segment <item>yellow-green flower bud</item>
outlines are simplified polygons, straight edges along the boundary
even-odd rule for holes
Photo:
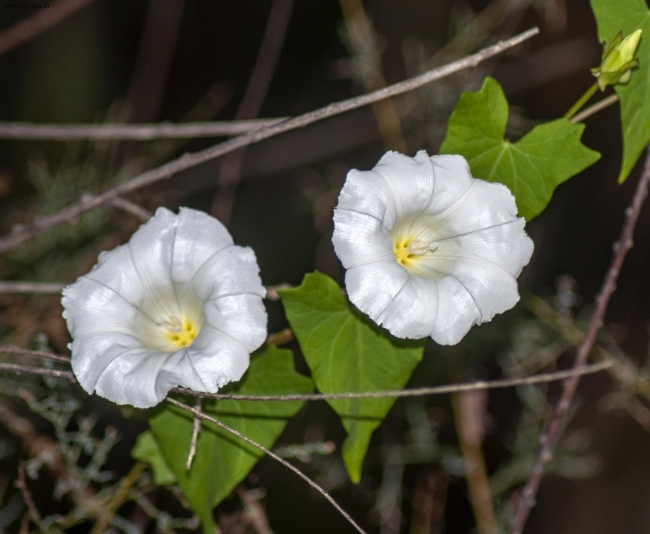
[[[609,45],[603,42],[604,48],[601,65],[590,70],[596,78],[599,87],[603,92],[608,85],[614,85],[618,83],[626,83],[630,80],[631,74],[631,70],[639,64],[639,59],[634,57],[637,48],[642,34],[642,30],[638,29],[624,39],[621,32],[615,37]]]

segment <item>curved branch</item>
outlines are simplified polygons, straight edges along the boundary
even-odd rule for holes
[[[483,61],[517,45],[539,33],[539,28],[533,28],[512,38],[499,42],[472,55],[446,65],[431,70],[423,74],[367,94],[338,102],[299,116],[257,130],[248,134],[234,138],[199,152],[185,155],[160,167],[150,170],[98,195],[85,195],[81,200],[54,214],[37,219],[29,225],[17,225],[11,233],[0,239],[0,253],[12,250],[32,237],[66,222],[78,219],[82,215],[113,200],[117,197],[126,194],[170,177],[179,172],[193,167],[238,149],[288,131],[294,129],[306,126],[314,122],[367,105],[380,100],[404,93],[467,68],[474,67]]]

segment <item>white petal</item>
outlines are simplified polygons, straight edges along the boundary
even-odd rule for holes
[[[517,220],[517,210],[515,200],[508,188],[501,184],[488,182],[481,180],[473,179],[469,188],[454,202],[450,204],[443,210],[435,213],[432,223],[442,229],[439,238],[452,237],[497,226]]]
[[[236,341],[249,352],[256,350],[266,340],[266,333],[267,315],[261,299],[258,295],[241,294],[237,295],[229,295],[210,300],[205,303],[204,310],[205,327],[209,326],[229,336]],[[197,340],[203,335],[203,329]]]
[[[216,219],[202,212],[187,208],[181,208],[176,223],[176,230],[171,275],[174,281],[182,283],[189,282],[198,270],[213,256],[224,248],[233,244],[232,238],[224,226]]]
[[[392,248],[392,244],[388,231],[384,228],[379,220],[366,214],[337,207],[334,211],[334,231],[332,239],[336,253],[345,268],[349,269],[369,263],[387,260],[396,260]]]
[[[248,349],[225,333],[208,325],[205,325],[200,334],[188,351],[194,375],[192,378],[186,374],[177,384],[200,391],[215,392],[229,382],[239,380],[248,367],[250,358]]]
[[[440,270],[445,272],[448,276],[444,278],[453,277],[464,287],[471,296],[477,307],[480,314],[476,324],[480,324],[491,320],[495,314],[509,310],[519,301],[519,295],[515,277],[499,265],[490,261],[468,253],[456,252],[452,258],[441,258]]]
[[[373,263],[350,269],[346,272],[345,279],[346,287],[350,301],[358,308],[376,322],[382,313],[395,297],[407,281],[409,276],[405,269],[394,260]]]
[[[98,378],[112,362],[126,352],[131,351],[145,351],[154,352],[149,349],[143,349],[141,344],[136,338],[117,332],[112,333],[90,334],[79,334],[75,337],[70,345],[72,356],[71,363],[73,371],[80,384],[91,395],[95,389]]]
[[[443,212],[460,200],[466,193],[475,180],[472,176],[467,162],[462,156],[454,155],[437,155],[430,158],[433,167],[434,181],[434,187],[433,194],[429,196],[426,211],[435,214]]]
[[[390,230],[398,218],[409,212],[423,209],[429,200],[433,189],[433,172],[430,160],[425,152],[419,152],[414,159],[394,152],[387,152],[377,165],[370,171],[351,170],[347,176],[345,185],[340,194],[337,208],[364,213],[381,221],[386,229]]]
[[[207,300],[229,295],[248,294],[264,297],[266,293],[259,275],[259,269],[254,252],[251,248],[231,245],[224,248],[209,257],[200,267],[191,280],[191,289],[201,300]]]
[[[107,285],[86,276],[78,279],[76,283],[67,287],[63,291],[62,303],[64,307],[63,315],[67,322],[68,328],[73,338],[82,333],[112,332],[118,330],[136,336],[137,334],[133,329],[133,325],[139,321],[141,312],[118,292]]]
[[[523,267],[528,264],[533,252],[534,246],[532,241],[527,235],[524,230],[525,223],[524,219],[517,219],[513,221],[500,224],[444,241],[439,241],[439,250],[441,254],[447,253],[454,254],[463,251],[489,261],[501,267],[515,277],[519,276]]]
[[[423,338],[431,335],[436,319],[438,308],[438,291],[434,281],[410,275],[406,282],[377,319],[377,323],[389,330],[395,337],[415,339]]]
[[[473,297],[457,278],[448,276],[434,282],[438,291],[438,307],[435,324],[431,333],[433,340],[442,345],[453,345],[458,343],[467,333],[472,326],[480,322],[481,314]]]
[[[176,353],[162,354],[151,349],[138,348],[130,351],[125,351],[113,358],[100,375],[95,385],[95,390],[98,395],[119,404],[129,404],[139,408],[148,408],[154,406],[163,400],[170,389],[177,384],[175,380],[170,380],[170,374],[161,372],[167,361],[180,359],[182,351]]]
[[[420,211],[426,207],[434,191],[434,175],[432,163],[425,151],[418,152],[414,159],[396,152],[388,151],[380,160],[373,170],[381,174],[390,189],[390,197],[395,204],[397,218],[401,217],[406,214]],[[391,227],[395,222],[387,224]]]

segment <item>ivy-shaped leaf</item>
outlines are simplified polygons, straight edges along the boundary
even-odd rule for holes
[[[623,157],[618,180],[621,184],[632,170],[643,150],[650,142],[650,11],[646,0],[590,0],[596,18],[599,38],[609,43],[621,30],[625,38],[639,28],[643,30],[641,40],[635,56],[639,58],[639,66],[633,70],[630,81],[626,84],[616,84],[615,89],[620,99],[621,117],[623,140]]]
[[[419,342],[396,340],[377,327],[350,306],[336,282],[323,274],[317,272],[306,275],[300,287],[280,291],[287,318],[298,340],[318,390],[324,393],[364,392],[402,389],[423,356],[424,344]],[[394,398],[375,399],[349,399],[327,401],[339,416],[348,435],[343,446],[343,457],[349,477],[355,483],[360,480],[363,461],[373,432],[380,424],[394,403]]]
[[[150,420],[150,428],[165,461],[173,473],[193,509],[201,518],[204,532],[214,533],[215,529],[212,513],[213,508],[226,497],[245,477],[263,455],[263,452],[210,422],[203,422],[197,443],[196,453],[190,470],[185,470],[192,431],[192,414],[175,406],[167,405]],[[288,421],[302,407],[303,401],[275,402],[226,400],[211,401],[203,400],[203,411],[267,448],[271,448],[285,427]],[[295,372],[292,351],[270,347],[266,352],[253,357],[250,367],[240,383],[228,392],[251,395],[305,394],[313,391],[312,380]]]
[[[571,123],[563,118],[537,126],[517,142],[512,142],[504,138],[508,116],[508,103],[501,87],[494,79],[487,77],[480,91],[463,93],[448,122],[447,133],[439,153],[463,155],[469,163],[473,176],[489,181],[502,183],[508,187],[515,197],[519,212],[526,220],[532,219],[544,210],[557,186],[596,162],[601,155],[585,146],[579,141],[585,125]]]

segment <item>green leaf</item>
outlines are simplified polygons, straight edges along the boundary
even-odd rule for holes
[[[502,183],[508,187],[515,197],[519,212],[526,220],[531,220],[545,209],[556,187],[594,163],[601,155],[585,146],[579,141],[585,125],[571,123],[563,118],[537,126],[515,144],[505,138],[506,125],[508,117],[508,104],[502,89],[494,79],[487,77],[480,91],[463,93],[449,120],[446,136],[439,153],[463,155],[469,163],[473,176],[489,181]]]
[[[599,38],[609,43],[621,30],[625,38],[639,28],[643,31],[641,40],[636,54],[640,62],[638,67],[632,71],[631,80],[626,84],[616,84],[615,89],[620,99],[623,145],[623,156],[618,181],[624,182],[639,158],[643,150],[650,142],[650,12],[646,0],[590,0],[596,18]]]
[[[372,324],[349,305],[340,288],[332,279],[320,273],[306,274],[301,287],[279,291],[288,320],[298,340],[317,387],[323,393],[363,392],[401,389],[405,386],[413,370],[423,357],[424,343],[396,340]],[[394,403],[394,398],[376,399],[352,399],[327,401],[339,416],[348,435],[343,446],[343,457],[350,479],[355,483],[360,480],[363,461],[373,432],[380,424]]]
[[[151,431],[144,431],[138,437],[134,446],[131,451],[132,457],[139,461],[150,464],[153,472],[153,479],[155,484],[159,486],[172,484],[176,482],[176,477],[161,454],[160,449],[156,440]]]
[[[210,422],[204,421],[198,438],[196,453],[190,471],[185,470],[192,431],[192,414],[175,406],[168,405],[150,420],[150,426],[165,460],[177,478],[179,484],[192,507],[201,518],[204,532],[214,532],[212,509],[231,493],[238,483],[242,481],[262,456],[263,452]],[[203,400],[203,411],[267,448],[271,448],[285,427],[288,421],[302,407],[303,401],[272,402],[227,400],[211,401]],[[250,395],[308,394],[313,391],[312,380],[295,372],[292,351],[270,347],[267,351],[254,357],[246,374],[238,386],[229,392]]]

